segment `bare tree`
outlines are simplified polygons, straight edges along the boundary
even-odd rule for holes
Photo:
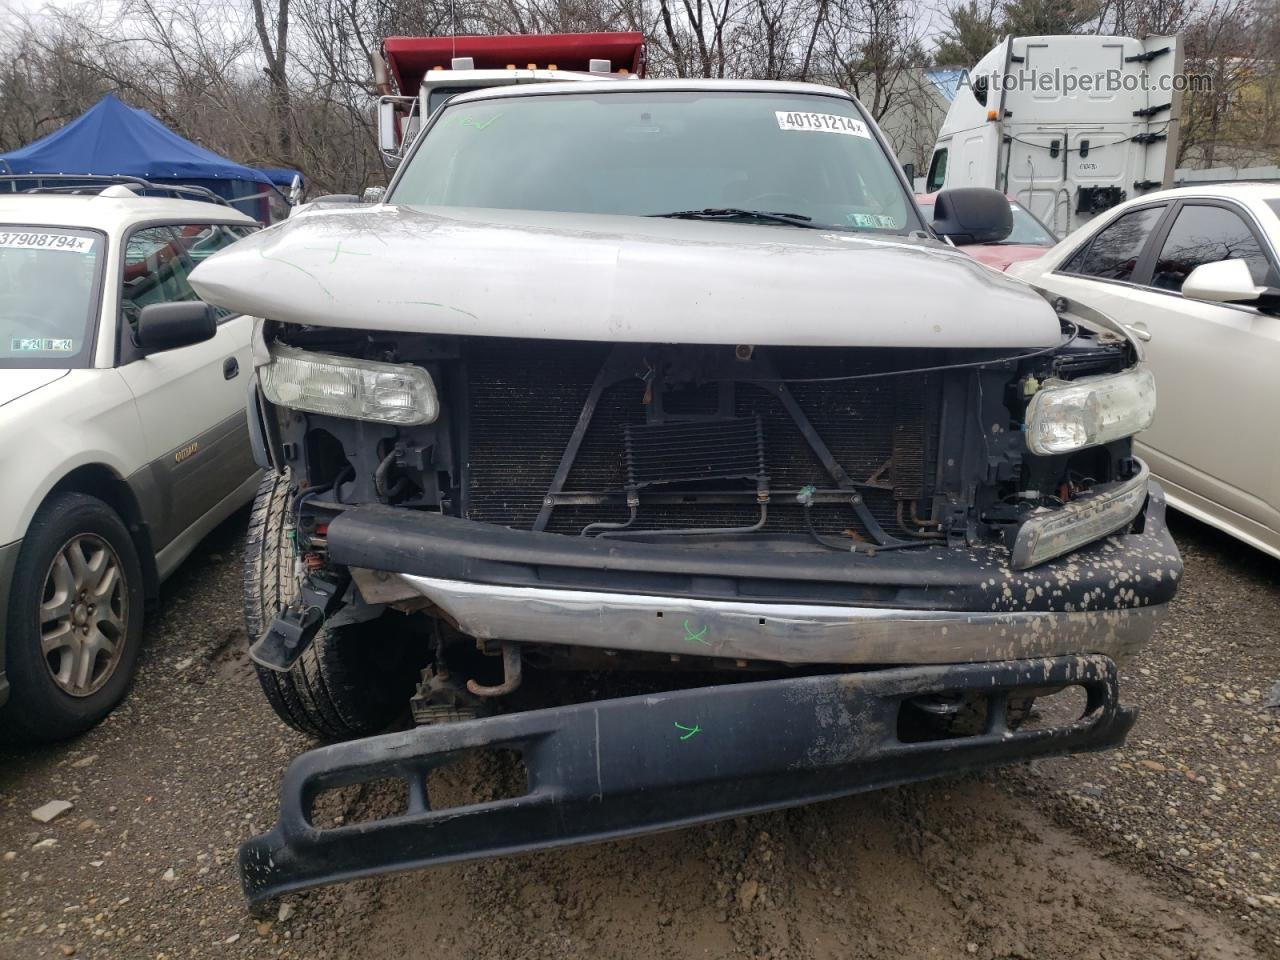
[[[1180,26],[1185,40],[1185,70],[1208,80],[1208,84],[1185,92],[1178,163],[1210,167],[1218,164],[1245,165],[1280,160],[1280,148],[1275,131],[1280,122],[1275,104],[1280,52],[1267,41],[1275,21],[1268,18],[1266,4],[1252,0],[1215,0]]]
[[[263,70],[270,92],[270,100],[276,121],[280,161],[287,166],[293,164],[293,133],[294,119],[290,105],[290,88],[288,71],[290,0],[251,0],[254,26],[264,61]]]
[[[877,121],[885,116],[903,96],[908,74],[927,61],[924,51],[924,40],[929,24],[920,17],[918,8],[908,0],[832,0],[820,40],[818,76],[824,81],[852,91]]]
[[[35,24],[13,19],[0,26],[0,150],[18,147],[74,118],[108,91],[148,110],[176,131],[242,163],[300,167],[319,190],[352,192],[386,175],[374,147],[372,57],[385,36],[640,30],[648,37],[650,74],[657,76],[743,77],[816,80],[850,89],[884,125],[902,159],[925,162],[942,108],[923,70],[936,57],[970,67],[1005,32],[1092,30],[1136,35],[1181,32],[1185,38],[1187,70],[1213,76],[1213,90],[1187,93],[1179,161],[1194,163],[1280,160],[1280,0],[953,0],[937,38],[920,0],[467,0],[123,0],[118,8],[89,0],[81,6],[59,6],[40,14]]]

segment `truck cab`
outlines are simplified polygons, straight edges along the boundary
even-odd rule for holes
[[[1178,36],[1151,36],[1141,40],[1112,36],[1007,37],[963,75],[935,145],[923,192],[970,186],[994,188],[1010,195],[1061,237],[1124,200],[1161,188],[1172,180],[1181,107],[1182,53]]]

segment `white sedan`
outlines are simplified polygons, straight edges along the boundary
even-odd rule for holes
[[[1119,206],[1081,228],[1037,260],[1013,264],[1009,272],[1045,290],[1115,318],[1142,344],[1159,390],[1156,418],[1134,447],[1164,484],[1171,505],[1269,554],[1280,557],[1280,434],[1275,419],[1280,409],[1280,184],[1231,184],[1177,189],[1149,194]]]
[[[0,194],[0,490],[0,739],[50,740],[80,733],[101,719],[124,695],[142,642],[143,610],[165,578],[212,527],[251,498],[257,483],[244,411],[251,319],[212,309],[199,301],[186,278],[196,263],[256,229],[256,222],[223,204],[139,195],[118,184],[96,195]]]

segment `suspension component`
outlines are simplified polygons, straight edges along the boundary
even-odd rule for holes
[[[485,697],[497,697],[512,693],[519,687],[522,679],[522,660],[518,644],[504,640],[501,645],[503,661],[504,679],[501,684],[494,686],[481,685],[474,679],[467,680],[467,689],[474,695]]]

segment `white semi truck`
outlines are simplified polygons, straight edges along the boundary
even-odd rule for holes
[[[993,187],[1017,199],[1061,237],[1116,203],[1171,184],[1175,160],[1184,78],[1180,38],[1174,37],[1069,36],[1007,37],[963,76],[940,132],[926,176],[926,192],[965,186]]]

